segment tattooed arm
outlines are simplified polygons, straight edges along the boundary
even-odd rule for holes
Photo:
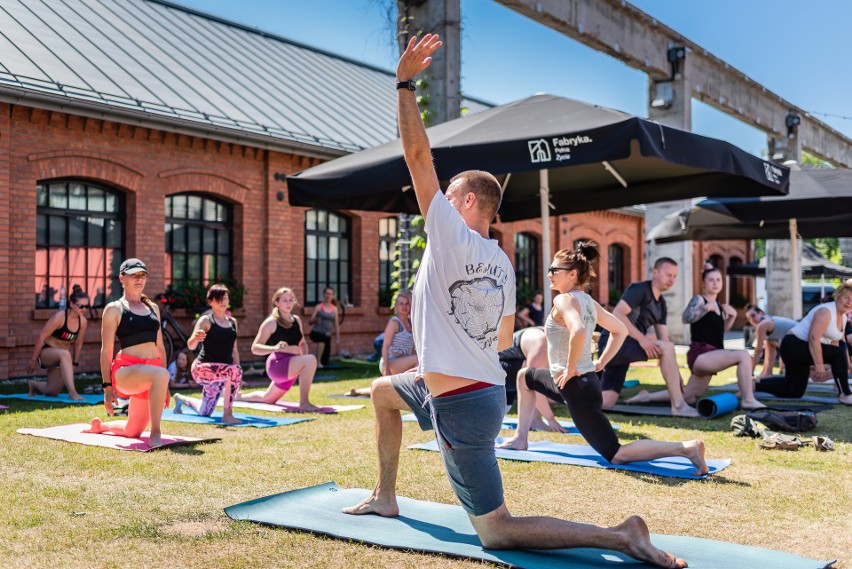
[[[690,324],[699,320],[711,310],[712,303],[708,305],[701,295],[694,295],[688,304],[682,315],[682,320],[684,324]]]

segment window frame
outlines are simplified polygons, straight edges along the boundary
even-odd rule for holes
[[[517,232],[514,237],[514,243],[515,247],[514,262],[516,282],[519,286],[523,279],[527,278],[531,293],[538,290],[542,290],[541,282],[540,251],[540,238],[534,234],[529,232]],[[519,245],[521,241],[527,242]],[[528,272],[528,276],[522,273]]]
[[[395,281],[391,276],[397,268],[394,265],[398,255],[400,233],[399,235],[400,225],[398,216],[388,216],[378,220],[379,225],[378,234],[378,244],[379,248],[378,255],[378,267],[379,271],[378,280],[378,302],[380,307],[391,308],[392,300],[391,287]],[[382,259],[382,245],[386,243],[387,249],[388,259]],[[384,221],[389,226],[387,232],[384,232],[382,225]],[[390,228],[391,224],[395,229],[391,235]]]
[[[36,181],[36,229],[35,242],[36,260],[41,249],[47,256],[44,275],[38,275],[38,261],[33,275],[36,284],[41,277],[49,292],[52,278],[63,278],[57,293],[58,297],[55,304],[52,295],[43,302],[38,301],[42,294],[40,290],[36,292],[35,309],[56,309],[61,301],[61,287],[66,289],[66,300],[72,294],[73,279],[81,277],[71,275],[71,250],[79,247],[85,251],[84,287],[93,308],[100,308],[121,296],[118,282],[118,267],[126,252],[126,200],[123,192],[100,182],[77,178],[56,178]],[[108,262],[108,252],[103,255],[103,273],[93,277],[89,272],[90,265],[88,250],[117,251],[117,261],[113,259],[114,273]],[[83,186],[85,190],[86,209],[70,209],[72,184]],[[52,275],[50,257],[52,250],[63,248],[65,253],[63,275]],[[83,246],[72,245],[70,220],[84,218]],[[51,189],[54,185],[65,185],[65,207],[57,207],[49,205]],[[91,219],[104,220],[102,232],[102,247],[91,246]],[[120,224],[118,246],[109,246],[107,220]],[[51,219],[64,218],[64,228],[60,246],[52,242],[54,234]],[[100,211],[90,209],[91,190],[103,191],[104,209]],[[105,290],[99,302],[97,292],[88,290],[91,279],[101,279]],[[45,217],[44,242],[40,240],[39,217]],[[106,211],[107,196],[112,196],[116,205],[114,211]],[[39,204],[40,186],[46,194],[44,206]],[[112,288],[119,295],[113,298],[106,292]]]
[[[303,228],[304,232],[305,261],[303,267],[304,297],[304,305],[309,308],[322,302],[324,289],[330,287],[334,289],[336,298],[343,303],[353,303],[352,275],[353,255],[352,231],[353,218],[342,213],[331,210],[315,208],[305,211]],[[331,259],[331,245],[333,238],[338,240],[338,255],[336,259]],[[316,239],[316,258],[309,257],[311,247],[309,243],[312,236]],[[325,259],[319,258],[321,243],[324,238],[326,244]],[[333,232],[330,228],[332,218],[338,218],[338,230]],[[310,278],[311,261],[316,263],[313,282]],[[321,263],[325,264],[325,280],[320,278]],[[325,229],[320,229],[321,223],[320,219],[324,216]],[[341,274],[341,266],[346,263],[345,274]],[[339,240],[345,240],[345,247],[340,246]],[[313,215],[314,229],[309,227]],[[334,271],[331,270],[332,261],[336,261]],[[331,276],[332,272],[337,275],[333,281]],[[341,253],[345,251],[346,257],[342,258]],[[342,220],[344,229],[340,229]]]
[[[166,286],[176,282],[189,283],[198,283],[203,287],[234,278],[234,209],[233,204],[215,195],[199,191],[186,191],[165,196],[164,206],[165,282]],[[212,221],[205,218],[205,202],[211,202],[217,209],[222,206],[224,213],[224,221]],[[175,231],[170,226],[181,225],[185,228],[184,235],[184,251],[175,251]],[[174,217],[174,200],[185,196],[187,201],[186,208],[187,217]],[[189,218],[189,200],[194,197],[200,198],[200,218]],[[190,228],[199,228],[199,252],[190,252]],[[213,253],[204,251],[204,235],[206,231],[213,231]],[[175,278],[175,255],[183,255],[183,277]],[[215,269],[209,278],[205,278],[205,259],[206,255],[212,255]],[[190,276],[191,259],[198,256],[199,277]],[[227,236],[227,253],[220,253],[220,234],[223,230]],[[223,272],[219,267],[221,258],[227,258],[227,270]]]

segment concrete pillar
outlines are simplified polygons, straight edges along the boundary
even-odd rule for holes
[[[840,248],[842,260],[842,264],[847,266],[852,267],[852,238],[840,238],[839,241]]]
[[[693,246],[691,241],[684,242],[660,245],[648,241],[646,249],[646,274],[650,276],[655,260],[660,257],[670,257],[678,263],[678,278],[673,288],[664,294],[668,312],[667,324],[671,340],[677,343],[689,343],[689,327],[682,324],[681,315],[693,293]],[[667,81],[656,81],[649,78],[649,118],[661,124],[685,130],[691,130],[691,98],[692,88],[688,76],[688,67],[689,59],[688,55],[677,63],[677,71],[672,79]],[[674,201],[648,205],[646,216],[646,228],[652,228],[670,213],[691,206],[691,200]]]
[[[767,313],[797,319],[802,317],[801,269],[796,275],[792,274],[793,252],[793,241],[789,238],[785,239],[767,240],[766,246],[767,264],[766,279]],[[802,149],[797,126],[789,127],[789,136],[769,137],[769,156],[772,161],[783,163],[790,160],[800,162]],[[801,259],[801,240],[796,240],[796,253]]]
[[[438,33],[444,45],[433,56],[433,60],[425,75],[420,76],[422,82],[418,89],[419,103],[428,127],[460,117],[461,107],[460,72],[461,63],[460,50],[461,37],[460,30],[460,0],[397,0],[400,50],[404,50],[412,34],[420,36],[426,33]]]

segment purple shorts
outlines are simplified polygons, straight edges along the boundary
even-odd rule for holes
[[[703,342],[691,342],[687,355],[687,362],[689,368],[692,372],[697,359],[700,355],[720,349],[710,344]]]
[[[266,371],[268,376],[276,387],[286,392],[293,386],[298,378],[298,375],[291,378],[289,375],[290,360],[298,355],[297,354],[283,353],[276,352],[269,355],[266,362]]]

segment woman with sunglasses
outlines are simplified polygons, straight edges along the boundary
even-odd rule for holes
[[[104,382],[104,406],[111,416],[117,396],[130,400],[127,420],[102,423],[99,418],[92,419],[91,428],[85,432],[104,433],[137,439],[150,423],[149,447],[154,448],[162,445],[160,422],[163,409],[168,403],[168,391],[169,373],[163,364],[166,360],[158,307],[143,292],[147,281],[148,273],[146,265],[140,259],[128,259],[121,264],[119,277],[124,293],[121,298],[107,305],[102,316],[102,335],[101,370]],[[116,338],[122,349],[113,357]]]
[[[580,243],[575,250],[565,249],[557,252],[548,273],[551,288],[559,292],[545,323],[548,348],[549,369],[528,368],[520,373],[517,386],[519,415],[518,428],[514,438],[499,446],[503,448],[522,450],[527,448],[527,438],[535,406],[534,392],[541,393],[552,400],[566,404],[576,427],[592,448],[610,463],[622,464],[673,456],[685,457],[696,467],[695,475],[704,475],[709,472],[704,458],[705,448],[702,440],[693,440],[681,443],[640,440],[621,445],[608,419],[602,411],[602,391],[598,373],[618,351],[627,335],[627,329],[616,317],[601,307],[585,290],[593,274],[591,263],[598,255],[595,242]],[[606,346],[596,361],[592,359],[591,350],[592,334],[597,323],[610,332]]]
[[[41,395],[56,396],[61,392],[64,385],[71,400],[82,400],[74,385],[74,370],[79,364],[87,326],[87,319],[84,315],[90,308],[87,293],[77,288],[70,295],[70,303],[67,309],[58,311],[49,319],[40,332],[36,341],[33,355],[25,370],[32,375],[37,366],[47,371],[47,383],[33,379],[29,383],[29,396]]]

